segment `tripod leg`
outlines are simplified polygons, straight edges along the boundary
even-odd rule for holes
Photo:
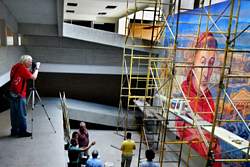
[[[41,99],[36,89],[35,92],[35,93],[38,98],[39,101],[48,119],[55,134],[56,132],[56,131],[52,123],[47,111],[45,108],[45,105],[43,104]]]
[[[29,104],[31,96],[32,96],[32,92],[31,90],[27,100],[27,106]]]
[[[31,139],[33,139],[33,125],[34,119],[33,115],[34,109],[35,103],[34,105],[35,101],[35,93],[33,89],[32,89],[28,97],[27,104],[27,106],[30,102],[31,97],[32,98],[31,107],[32,107],[31,114]]]

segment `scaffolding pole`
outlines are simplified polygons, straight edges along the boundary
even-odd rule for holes
[[[118,127],[123,129],[125,134],[132,127],[137,127],[141,133],[138,162],[138,166],[143,158],[142,151],[150,148],[156,151],[159,156],[158,162],[161,167],[167,166],[171,163],[177,166],[189,166],[197,158],[205,160],[204,166],[212,166],[216,163],[241,162],[250,162],[249,156],[250,148],[249,141],[236,137],[229,141],[217,135],[220,129],[221,133],[229,134],[233,134],[227,130],[220,127],[222,123],[231,123],[240,122],[250,131],[246,124],[250,121],[246,121],[239,111],[231,98],[226,91],[230,83],[230,79],[250,78],[248,74],[234,73],[232,69],[233,58],[235,53],[249,53],[250,50],[246,48],[235,48],[237,40],[250,26],[246,26],[243,30],[238,31],[238,25],[241,1],[237,0],[237,6],[235,7],[235,1],[231,0],[226,3],[223,10],[218,13],[212,13],[212,7],[211,0],[209,0],[208,6],[204,6],[204,1],[201,1],[200,10],[187,10],[182,5],[183,0],[171,0],[162,2],[161,0],[145,1],[134,0],[134,10],[128,9],[126,20],[126,37],[123,57],[121,83]],[[201,76],[206,69],[216,70],[218,75],[218,80],[209,82],[217,87],[217,96],[213,98],[215,108],[210,103],[211,99],[207,96],[205,90],[197,91],[193,98],[199,99],[202,95],[204,102],[208,104],[208,111],[204,112],[196,112],[190,104],[191,99],[189,96],[191,84],[188,85],[188,94],[184,92],[180,80],[187,68],[198,84],[197,86],[200,90],[201,84]],[[222,63],[211,66],[201,65],[195,65],[194,58],[190,61],[179,60],[180,53],[184,54],[188,52],[193,54],[206,51],[207,53],[216,52],[221,54],[223,58]],[[205,31],[209,32],[222,39],[224,47],[214,48],[210,48],[196,47],[200,34]],[[217,156],[215,154],[225,154],[225,152],[214,152],[219,146],[218,139],[222,140],[231,144],[237,148],[232,151],[241,151],[246,154],[245,158],[239,157],[228,158]],[[223,120],[225,101],[229,101],[233,107],[234,111],[240,119],[236,120]],[[182,138],[180,134],[192,129],[196,132],[199,139],[193,140]],[[135,124],[131,125],[128,120],[129,114],[135,112],[141,112],[140,121]],[[191,146],[201,145],[206,155],[202,157],[191,149]],[[195,27],[195,31],[186,34],[178,29],[183,25],[187,25]],[[184,46],[180,45],[183,38],[193,38],[196,43]],[[222,19],[227,19],[228,23],[227,29],[220,28],[218,22]],[[206,114],[207,113],[212,114],[213,118],[211,122],[205,120],[198,114]],[[185,15],[198,18],[192,22],[186,22],[180,19]],[[145,26],[145,12],[151,12],[153,17]],[[137,11],[143,11],[140,20],[136,15]],[[186,123],[182,126],[175,126],[178,121]],[[136,43],[137,40],[145,41],[145,45]],[[200,75],[195,74],[194,69],[200,69]],[[128,16],[134,11],[132,18]],[[236,144],[244,143],[244,147]],[[145,4],[143,9],[138,6]]]

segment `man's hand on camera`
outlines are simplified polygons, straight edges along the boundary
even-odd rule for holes
[[[36,62],[36,69],[39,69],[40,67],[40,62]]]

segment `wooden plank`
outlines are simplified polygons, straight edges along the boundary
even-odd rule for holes
[[[160,120],[164,120],[164,119],[156,109],[151,106],[146,102],[145,103],[145,110],[144,107],[144,100],[140,99],[138,100],[134,100],[135,105],[137,105],[142,112],[144,112],[147,118],[156,118]]]

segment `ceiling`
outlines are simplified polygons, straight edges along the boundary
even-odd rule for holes
[[[3,2],[10,11],[15,17],[19,23],[24,23],[43,24],[57,24],[57,0],[2,0]]]
[[[117,22],[118,18],[120,18],[126,15],[127,9],[127,5],[128,3],[128,8],[132,14],[132,10],[135,9],[135,0],[64,0],[64,20],[69,20],[88,21],[92,21],[95,23],[113,23]],[[138,10],[143,9],[150,6],[150,5],[154,7],[154,3],[152,3],[152,0],[144,0],[139,3],[136,3],[137,9]],[[194,0],[182,0],[182,5],[181,5],[183,8],[192,9],[194,4]],[[224,0],[212,0],[212,4],[217,3],[221,1],[226,1]],[[117,6],[113,9],[109,9],[105,8],[109,5],[113,6]],[[169,0],[162,0],[163,3],[167,4],[171,1]],[[73,3],[77,6],[69,6],[68,2],[69,3]],[[207,5],[209,1],[210,0],[205,0],[205,5]],[[103,12],[107,14],[103,15],[97,14],[99,13],[103,13]]]
[[[62,19],[67,20],[77,20],[92,21],[95,23],[114,23],[118,21],[118,18],[125,16],[127,11],[127,4],[131,14],[133,13],[135,4],[135,0],[2,0],[2,1],[10,11],[16,18],[18,23],[48,24],[58,24],[58,23],[62,24]],[[154,5],[151,0],[142,0],[146,3],[137,3],[137,10],[143,9],[151,5]],[[194,0],[188,0],[190,1],[183,0],[183,5],[186,6],[192,4]],[[108,9],[105,7],[109,5],[117,7],[113,9]],[[68,6],[68,3],[76,3],[78,6]],[[75,13],[67,13],[66,10],[73,10]],[[213,3],[221,1],[226,1],[224,0],[212,0]],[[99,15],[100,12],[105,12],[105,15]],[[169,2],[169,0],[161,0],[165,3]]]
[[[115,22],[121,17],[125,16],[127,11],[127,0],[64,0],[64,20],[79,20],[92,21],[100,23],[111,23]],[[130,9],[134,9],[135,4],[133,0],[129,0],[128,7]],[[136,5],[140,9],[144,8],[148,6],[148,4],[142,3]],[[113,6],[117,6],[116,7],[115,9],[108,9],[105,7],[109,5]],[[68,3],[75,3],[78,5],[76,6],[69,6]],[[97,14],[101,12],[105,12],[107,14],[103,15],[99,15]],[[73,10],[74,12],[75,13],[71,13],[65,12],[68,10]],[[149,0],[144,0],[147,1],[151,1]]]

